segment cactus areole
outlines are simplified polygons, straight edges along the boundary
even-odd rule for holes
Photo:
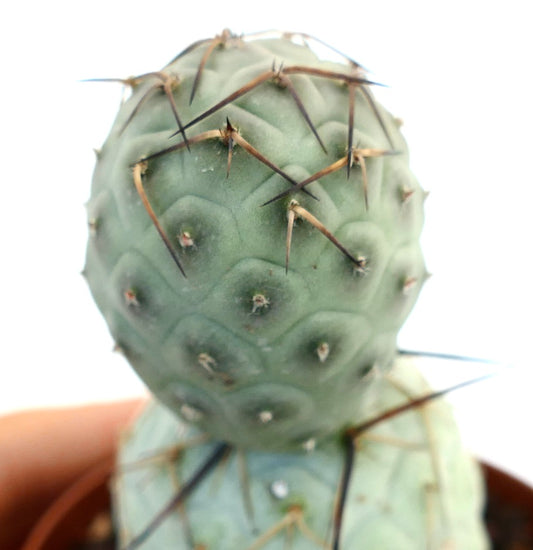
[[[110,133],[99,153],[88,208],[90,232],[85,271],[90,288],[118,346],[158,399],[179,416],[219,439],[244,448],[270,450],[310,449],[323,438],[356,421],[367,389],[376,375],[393,365],[397,334],[415,302],[427,274],[418,240],[422,229],[424,192],[409,169],[407,148],[396,121],[373,97],[375,85],[358,63],[330,49],[332,59],[320,60],[309,45],[322,44],[300,33],[238,37],[226,31],[218,37],[191,45],[162,70],[122,80],[132,89],[131,97],[122,105]]]

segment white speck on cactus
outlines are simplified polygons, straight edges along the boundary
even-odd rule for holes
[[[323,342],[317,347],[316,352],[321,363],[324,363],[327,359],[329,355],[330,351],[330,348],[328,343],[327,342]]]
[[[409,277],[404,281],[402,290],[405,295],[408,295],[415,287],[418,281],[419,280],[415,277]]]
[[[258,293],[253,296],[252,301],[253,306],[252,309],[252,313],[257,313],[258,311],[263,309],[269,306],[270,302],[268,298],[262,294]]]
[[[362,275],[366,275],[368,271],[367,268],[368,264],[368,260],[367,257],[361,255],[357,255],[356,258],[357,262],[358,263],[354,264],[353,270],[354,274]]]
[[[186,420],[193,423],[200,421],[203,417],[202,412],[195,408],[187,404],[183,404],[180,408],[181,413]]]
[[[182,231],[178,236],[178,241],[181,247],[184,248],[189,248],[194,246],[194,241],[191,235],[188,231]]]
[[[401,198],[403,204],[411,198],[415,191],[414,189],[406,185],[403,185],[401,189]]]
[[[272,421],[274,417],[272,411],[266,410],[259,412],[258,416],[261,423],[266,424]]]
[[[284,480],[279,479],[271,483],[269,489],[272,495],[277,499],[281,500],[285,499],[288,495],[289,491],[288,483]]]
[[[112,349],[113,352],[118,353],[124,355],[124,350],[120,344],[116,342],[115,343]]]
[[[197,359],[199,364],[211,375],[214,375],[213,366],[214,368],[217,364],[215,359],[208,354],[204,352],[203,352],[199,354]]]
[[[124,293],[124,299],[126,303],[127,306],[135,307],[139,307],[140,304],[137,295],[136,291],[132,289],[127,289]]]
[[[95,236],[97,232],[98,220],[95,218],[91,218],[88,220],[88,224],[89,232],[90,236],[93,237]]]

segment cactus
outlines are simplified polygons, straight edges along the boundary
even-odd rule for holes
[[[353,61],[348,67],[319,60],[309,48],[286,38],[248,42],[225,34],[216,41],[187,50],[162,71],[128,80],[134,89],[131,99],[123,106],[99,157],[88,207],[91,231],[85,274],[116,341],[153,393],[172,410],[219,438],[249,448],[295,448],[321,438],[356,417],[372,370],[387,371],[395,357],[397,332],[414,304],[426,274],[419,243],[424,193],[408,168],[406,147],[393,118],[373,100],[369,82]]]
[[[479,520],[481,503],[480,478],[472,458],[462,449],[449,408],[443,401],[433,401],[378,425],[358,436],[356,466],[346,499],[341,544],[346,549],[392,549],[397,550],[458,549],[473,550],[486,548],[486,537]],[[332,438],[309,453],[280,453],[253,451],[233,452],[225,464],[191,494],[185,504],[147,531],[142,549],[271,550],[286,548],[293,550],[329,548],[338,482],[343,468],[344,451],[340,440]],[[128,547],[174,495],[216,446],[194,427],[182,423],[164,407],[152,403],[123,439],[114,489],[120,539],[124,547]],[[423,395],[429,390],[409,359],[397,361],[392,374],[372,382],[374,399],[367,401],[362,412],[363,421],[404,402],[407,395]]]
[[[358,63],[330,48],[331,60],[319,59],[308,43],[322,43],[302,34],[238,37],[225,30],[220,36],[192,44],[160,71],[120,80],[133,89],[98,156],[88,208],[90,236],[84,273],[117,345],[165,409],[156,406],[143,417],[124,451],[125,463],[154,447],[173,445],[184,449],[177,462],[178,475],[187,477],[209,452],[205,445],[190,445],[181,431],[223,441],[191,483],[184,517],[157,530],[150,524],[135,544],[151,534],[154,548],[281,548],[268,523],[294,533],[294,548],[308,548],[311,540],[326,546],[328,521],[334,516],[333,547],[340,545],[342,517],[348,517],[342,536],[349,548],[388,548],[399,536],[406,548],[440,548],[454,540],[460,547],[483,548],[483,537],[478,521],[480,497],[474,468],[461,449],[447,412],[425,405],[395,421],[382,421],[389,450],[372,451],[380,460],[364,459],[359,483],[351,484],[350,471],[361,422],[396,404],[399,391],[407,401],[422,388],[416,369],[395,366],[397,333],[413,306],[427,275],[419,243],[425,194],[409,168],[408,151],[397,121],[373,97],[374,83]],[[142,482],[127,474],[119,476],[117,504],[126,541],[145,516],[162,506],[174,472],[158,470],[154,492],[132,505],[131,491]],[[217,498],[211,501],[201,480],[234,448],[250,471],[246,482],[239,483],[238,460],[230,456]],[[305,491],[298,489],[300,501],[276,502],[263,485],[274,474],[295,487],[314,471],[323,473]],[[339,465],[347,448],[345,473],[340,482],[347,492],[332,516]],[[394,510],[382,540],[366,522],[386,525],[377,508]],[[424,459],[396,448],[399,440],[422,447]],[[406,493],[417,500],[413,509],[401,510],[397,503]],[[245,519],[234,500],[244,483]],[[409,523],[402,540],[396,523]],[[383,480],[393,475],[398,482],[384,488]],[[171,543],[169,538],[180,524],[181,534]],[[423,502],[432,509],[422,514]],[[472,489],[462,493],[463,482]]]

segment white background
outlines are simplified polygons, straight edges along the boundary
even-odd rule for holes
[[[412,169],[429,193],[423,246],[432,276],[400,337],[401,347],[494,358],[515,366],[498,377],[450,396],[467,442],[473,451],[533,481],[533,452],[530,444],[533,413],[533,367],[530,350],[532,322],[531,243],[533,224],[531,218],[533,129],[531,71],[532,37],[528,2],[426,1],[327,1],[313,8],[309,2],[200,2],[124,1],[52,2],[11,2],[2,15],[1,50],[1,184],[0,189],[1,297],[0,413],[31,407],[115,399],[140,393],[143,387],[122,358],[111,351],[113,344],[81,276],[87,232],[83,204],[88,198],[95,149],[103,143],[123,93],[119,85],[79,82],[90,77],[123,77],[159,69],[190,42],[215,35],[227,26],[237,33],[275,28],[312,33],[371,68],[373,78],[390,86],[378,93],[381,101],[405,122],[404,131],[411,146]],[[427,361],[427,369],[436,386],[442,387],[487,369]]]

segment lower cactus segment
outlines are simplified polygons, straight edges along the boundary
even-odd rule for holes
[[[160,404],[152,403],[123,438],[114,490],[115,510],[122,548],[139,547],[143,550],[258,550],[330,548],[335,537],[335,512],[339,497],[339,484],[345,464],[345,449],[339,436],[299,453],[278,453],[240,450],[224,446],[179,420]],[[489,546],[481,521],[482,489],[478,468],[462,446],[450,409],[442,400],[429,402],[378,424],[357,438],[355,463],[344,508],[340,545],[343,549],[372,550],[376,549],[415,550],[484,550]],[[371,419],[383,412],[429,393],[427,385],[409,361],[401,358],[388,375],[372,380],[373,389],[364,405],[363,419]],[[162,518],[156,527],[142,531],[210,459],[214,465],[191,490],[187,498]]]

